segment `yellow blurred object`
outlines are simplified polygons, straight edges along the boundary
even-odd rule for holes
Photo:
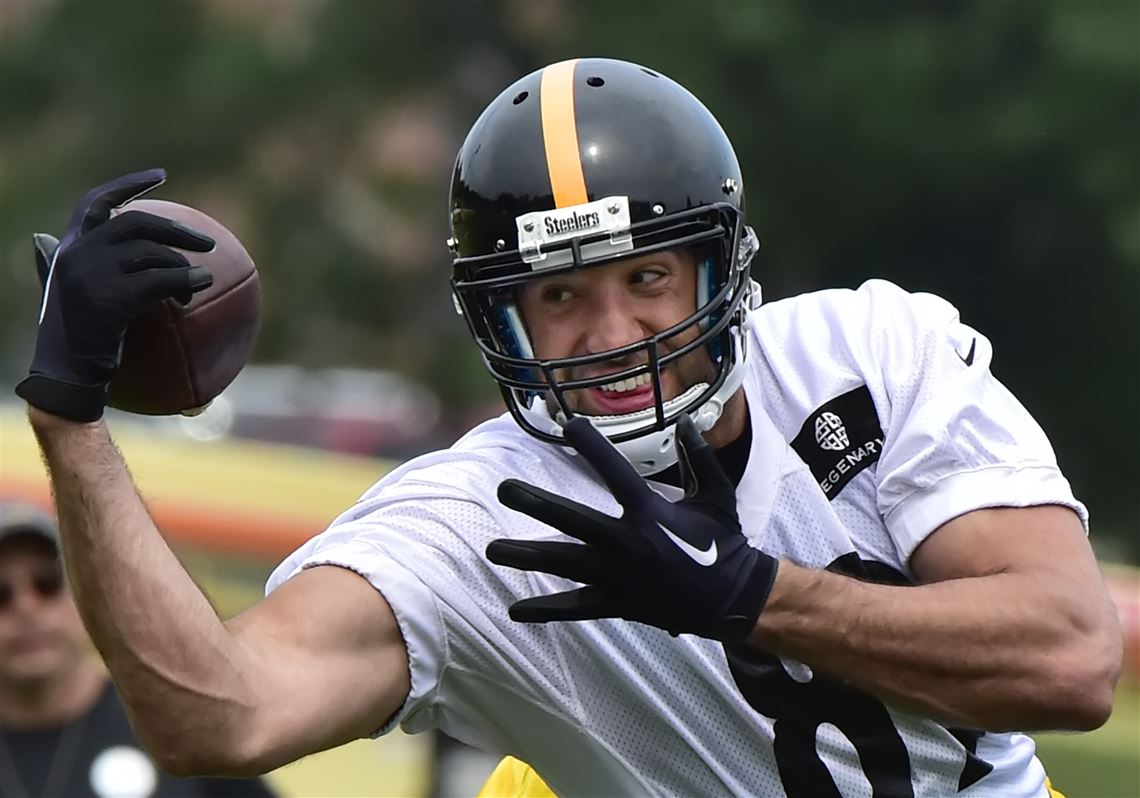
[[[513,757],[508,756],[503,758],[479,791],[477,798],[555,798],[555,794],[529,765]]]
[[[282,798],[359,798],[363,796],[385,796],[413,798],[426,794],[430,772],[430,750],[422,737],[413,737],[396,730],[380,740],[359,740],[304,759],[268,774],[268,780]]]
[[[509,756],[502,759],[483,786],[476,798],[555,798],[555,794],[528,764]],[[1050,798],[1066,798],[1063,794],[1054,788],[1047,777],[1044,783]]]
[[[393,466],[390,462],[292,446],[233,440],[202,442],[164,431],[160,421],[134,423],[128,419],[115,419],[110,426],[140,491],[161,531],[173,542],[220,553],[250,556],[275,563],[322,529]],[[50,491],[38,448],[23,410],[11,407],[0,409],[0,495],[23,498],[50,507]]]

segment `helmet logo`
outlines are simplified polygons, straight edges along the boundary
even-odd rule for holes
[[[628,196],[612,196],[590,202],[557,209],[527,213],[516,218],[520,254],[524,262],[530,264],[532,270],[548,269],[572,262],[573,257],[569,248],[550,249],[555,245],[579,236],[600,233],[609,233],[608,238],[584,245],[581,249],[584,258],[593,258],[631,250],[633,245],[630,229],[630,213]]]
[[[847,449],[849,445],[849,438],[845,427],[840,417],[833,413],[825,411],[815,421],[815,439],[821,448],[831,451],[842,451]]]
[[[598,212],[592,211],[588,213],[574,213],[567,217],[561,217],[550,215],[544,217],[543,221],[547,236],[553,236],[570,231],[582,231],[597,227],[600,223],[600,216]]]

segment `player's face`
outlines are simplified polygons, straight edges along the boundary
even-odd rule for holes
[[[669,328],[695,313],[696,306],[697,259],[690,251],[682,250],[650,254],[580,271],[527,282],[518,297],[537,358],[548,359],[597,354],[635,343]],[[567,402],[576,413],[591,415],[622,415],[649,407],[654,403],[653,387],[648,375],[638,377],[636,386],[610,385],[566,392]],[[660,374],[664,401],[670,400],[700,381],[712,382],[716,370],[705,348],[701,348],[667,365]],[[589,378],[617,373],[649,361],[645,351],[557,373],[559,381]],[[661,357],[699,336],[699,328],[694,324],[665,341]]]
[[[59,561],[50,544],[34,538],[16,537],[0,543],[0,680],[10,686],[69,676],[79,657],[86,657],[86,636],[76,607],[64,583]]]

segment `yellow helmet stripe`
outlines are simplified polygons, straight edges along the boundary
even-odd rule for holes
[[[588,199],[580,154],[575,114],[573,77],[578,58],[549,65],[543,70],[540,88],[542,130],[549,175],[556,207],[560,208],[586,203]]]

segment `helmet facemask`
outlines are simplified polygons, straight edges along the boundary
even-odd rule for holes
[[[514,252],[457,260],[453,286],[457,307],[467,320],[489,370],[499,384],[510,413],[526,431],[544,441],[565,445],[560,425],[574,415],[574,392],[647,375],[652,387],[653,404],[634,412],[608,416],[590,415],[591,422],[625,454],[643,475],[655,473],[676,462],[673,430],[680,413],[689,413],[703,432],[713,427],[728,400],[740,388],[746,351],[744,332],[749,311],[759,302],[758,286],[749,278],[749,264],[759,245],[753,233],[743,225],[737,208],[727,203],[697,208],[645,222],[621,225],[582,235],[557,236],[528,251],[522,229],[529,222],[519,216],[521,249]],[[619,348],[583,356],[547,359],[537,358],[516,296],[526,282],[572,271],[584,270],[656,252],[690,247],[699,252],[695,312],[668,328]],[[699,352],[705,354],[710,367],[703,381],[683,387],[680,394],[666,401],[662,386],[662,372]],[[588,378],[571,378],[600,364],[625,364],[629,366]],[[628,204],[627,198],[610,198],[589,204],[613,209],[615,199]],[[677,346],[678,335],[695,328],[697,336]]]

